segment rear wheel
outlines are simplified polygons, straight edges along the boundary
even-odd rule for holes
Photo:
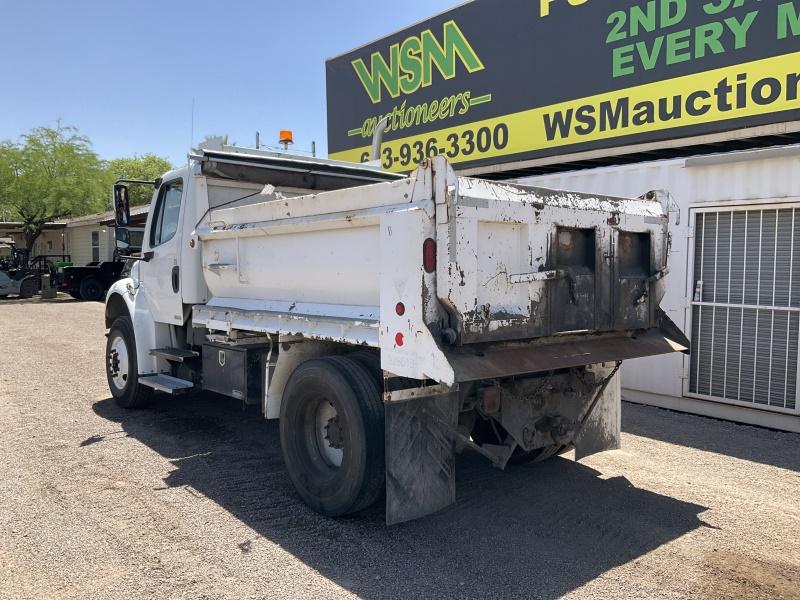
[[[348,357],[335,356],[307,361],[296,369],[288,382],[281,407],[280,432],[283,456],[290,477],[300,496],[310,507],[324,515],[334,517],[362,510],[376,501],[383,491],[385,482],[384,453],[384,412],[380,391],[373,375],[358,361]]]
[[[126,316],[116,318],[112,325],[108,335],[106,353],[106,371],[109,388],[118,405],[123,408],[131,409],[146,406],[152,399],[153,390],[141,385],[138,381],[138,368],[134,332],[131,320]]]
[[[99,281],[92,277],[82,280],[80,287],[80,295],[83,300],[90,301],[98,301],[102,299],[103,295],[103,287]]]

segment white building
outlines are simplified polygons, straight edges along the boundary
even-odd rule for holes
[[[84,265],[94,262],[113,261],[115,248],[114,211],[104,213],[94,214],[72,219],[66,222],[66,233],[68,253],[74,265]],[[149,206],[131,207],[131,225],[134,229],[143,227],[146,219]]]
[[[67,242],[65,232],[66,223],[61,222],[55,223],[47,223],[44,228],[41,234],[36,240],[32,249],[32,257],[43,255],[56,255],[69,254],[66,250]],[[16,247],[25,249],[25,237],[22,231],[22,224],[18,222],[0,222],[0,237],[8,237],[14,240]]]
[[[523,178],[524,183],[552,188],[635,197],[656,189],[669,190],[680,207],[680,225],[675,226],[675,214],[671,220],[673,240],[668,292],[661,306],[692,340],[692,356],[668,355],[631,361],[623,367],[624,396],[627,400],[780,429],[800,432],[799,359],[800,340],[800,145],[796,145],[589,169]]]
[[[79,217],[61,222],[47,223],[34,244],[31,257],[42,256],[59,257],[63,255],[68,256],[74,265],[83,266],[93,262],[113,261],[115,246],[114,212],[110,211]],[[138,236],[133,245],[140,246],[144,226],[150,206],[131,207],[131,235]],[[0,237],[11,237],[19,248],[25,248],[25,241],[21,222],[0,222]]]

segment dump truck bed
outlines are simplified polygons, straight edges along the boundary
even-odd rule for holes
[[[240,207],[212,209],[206,224],[197,230],[203,244],[203,273],[213,298],[206,305],[195,307],[194,323],[215,329],[259,331],[380,347],[384,368],[396,374],[446,383],[525,370],[533,371],[682,350],[684,341],[659,310],[669,250],[668,216],[656,193],[635,200],[557,191],[458,177],[443,159],[434,159],[406,178],[373,185],[291,197],[269,189],[265,201]],[[499,358],[513,347],[514,361]]]

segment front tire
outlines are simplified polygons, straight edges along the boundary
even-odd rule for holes
[[[359,511],[374,503],[383,492],[385,485],[384,444],[384,410],[380,390],[373,375],[358,361],[348,357],[336,356],[307,361],[296,369],[288,382],[281,407],[280,430],[282,452],[289,475],[297,491],[306,504],[324,516],[335,517]]]
[[[109,331],[106,349],[106,371],[109,388],[118,405],[123,408],[128,409],[140,408],[146,406],[152,400],[153,390],[144,386],[139,383],[134,330],[130,318],[126,316],[116,318]]]

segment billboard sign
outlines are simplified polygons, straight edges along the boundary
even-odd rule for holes
[[[800,0],[475,0],[327,62],[328,145],[331,158],[356,162],[368,161],[372,135],[379,119],[389,117],[381,159],[385,169],[408,172],[424,157],[440,153],[462,168],[496,164],[722,132],[754,126],[800,120]]]

